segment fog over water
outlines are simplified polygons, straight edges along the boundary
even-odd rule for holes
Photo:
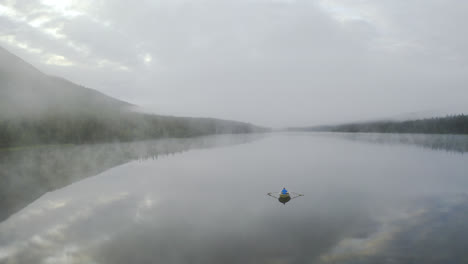
[[[353,138],[339,134],[317,133],[285,133],[259,137],[254,141],[238,140],[243,135],[233,136],[232,142],[245,143],[206,149],[193,149],[182,153],[151,159],[137,159],[44,195],[0,224],[0,263],[240,263],[459,263],[466,259],[468,199],[466,173],[468,166],[466,151],[427,147],[427,142],[441,142],[441,137],[429,135],[404,136],[404,140],[398,140],[398,135],[360,135]],[[284,205],[265,194],[279,191],[283,186],[305,195]],[[453,138],[445,136],[443,145],[450,146]]]

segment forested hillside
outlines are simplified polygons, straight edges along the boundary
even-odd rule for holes
[[[132,110],[133,105],[116,99],[91,89],[80,86],[61,78],[46,75],[21,59],[0,47],[0,148],[29,145],[73,143],[73,144],[120,141],[128,141],[167,137],[187,137],[211,134],[232,133],[245,133],[265,130],[246,123],[205,118],[172,117],[140,113]]]

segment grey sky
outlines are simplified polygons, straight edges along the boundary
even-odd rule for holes
[[[429,112],[439,114],[468,112],[468,36],[465,32],[467,21],[468,1],[450,0],[319,0],[315,1],[271,0],[172,0],[150,1],[104,0],[64,0],[22,1],[0,0],[0,44],[48,74],[61,76],[74,82],[141,106],[150,111],[162,114],[193,116],[206,116],[244,121],[271,126],[298,126],[392,117],[411,112]]]

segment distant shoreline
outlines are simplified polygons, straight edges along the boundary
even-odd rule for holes
[[[458,115],[414,120],[402,121],[380,121],[368,122],[352,123],[336,125],[305,127],[295,127],[287,128],[286,131],[311,132],[334,132],[357,133],[387,133],[410,134],[439,134],[468,135],[468,116],[463,114]]]

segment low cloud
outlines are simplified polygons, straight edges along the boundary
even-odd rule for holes
[[[140,2],[136,4],[125,1],[31,1],[6,1],[0,5],[0,44],[49,74],[55,74],[163,114],[215,117],[242,120],[270,126],[296,126],[390,117],[404,113],[430,110],[436,113],[467,111],[464,106],[468,98],[465,85],[467,81],[468,37],[459,30],[464,21],[468,3],[457,1],[350,1],[320,0],[312,1],[224,0]],[[51,53],[64,59],[50,60]]]

